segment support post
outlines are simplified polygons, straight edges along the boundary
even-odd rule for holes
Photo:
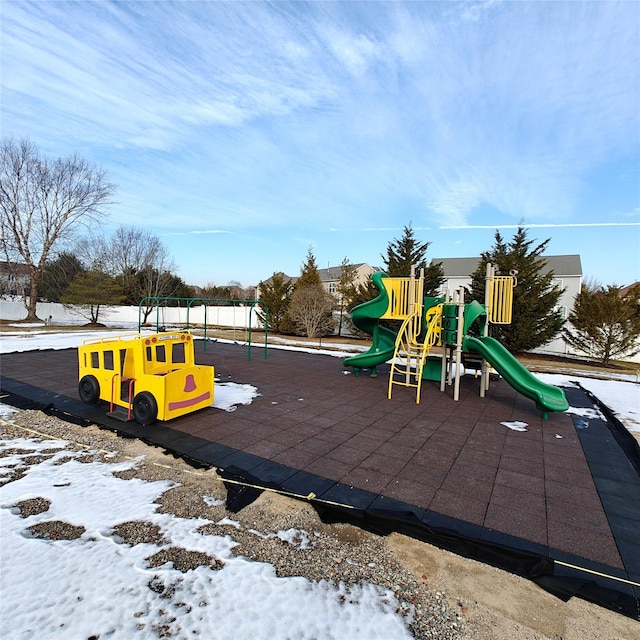
[[[484,326],[483,337],[487,337],[489,328],[490,316],[490,283],[495,271],[491,263],[487,263],[486,267],[485,282],[485,306],[487,313],[487,320]],[[489,386],[489,373],[486,359],[483,358],[481,368],[480,393],[480,397],[485,397],[485,393]]]
[[[464,318],[464,287],[460,287],[457,297],[457,329],[456,333],[455,366],[454,397],[454,401],[459,401],[460,377],[460,372],[462,360],[462,345]]]

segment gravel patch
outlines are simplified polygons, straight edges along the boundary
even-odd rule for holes
[[[35,497],[37,498],[28,499],[21,501],[10,508],[22,518],[27,518],[31,516],[46,512],[50,506],[50,501],[41,497]]]
[[[132,546],[147,543],[162,545],[165,541],[159,527],[155,524],[143,521],[131,521],[118,524],[113,531],[113,535],[118,542]]]
[[[84,527],[71,524],[63,521],[55,520],[38,523],[29,527],[28,526],[27,530],[31,536],[42,539],[49,540],[71,540],[80,538],[85,531]]]

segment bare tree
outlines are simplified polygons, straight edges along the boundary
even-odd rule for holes
[[[27,320],[37,320],[36,308],[38,288],[46,261],[54,245],[69,240],[83,227],[100,223],[105,215],[102,208],[109,203],[116,187],[107,181],[106,172],[76,155],[50,160],[41,155],[37,147],[27,139],[17,142],[11,137],[0,142],[0,249],[9,264],[23,263],[27,265],[30,275],[30,287],[23,297],[27,313]]]
[[[125,304],[136,305],[145,300],[142,309],[144,323],[148,318],[157,303],[148,298],[169,297],[175,295],[177,279],[171,274],[175,269],[175,264],[167,248],[157,236],[147,230],[131,226],[120,225],[111,237],[97,236],[89,236],[84,238],[78,249],[85,262],[117,279],[121,285],[125,296]]]
[[[335,327],[335,323],[332,317],[332,313],[335,306],[335,298],[320,286],[309,286],[295,289],[291,297],[288,312],[292,320],[304,331],[304,335],[309,338],[318,337],[331,333]]]

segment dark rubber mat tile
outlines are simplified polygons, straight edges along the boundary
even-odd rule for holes
[[[420,482],[413,481],[404,479],[400,482],[397,477],[385,486],[384,495],[404,502],[408,502],[422,508],[427,508],[431,503],[436,493],[436,489]]]
[[[490,504],[497,507],[514,508],[528,513],[530,518],[536,518],[546,522],[547,513],[545,495],[528,492],[521,489],[495,484],[490,499]]]
[[[633,473],[633,469],[630,465],[619,467],[605,464],[595,461],[597,462],[590,462],[590,472],[595,477],[604,478],[608,478],[625,482],[628,480],[630,472]]]
[[[638,539],[632,540],[623,537],[616,539],[619,551],[626,569],[629,572],[640,574],[640,542]]]
[[[400,459],[394,458],[377,453],[373,453],[362,461],[360,466],[364,469],[369,471],[381,471],[386,474],[395,475],[399,473],[406,465],[407,463]]]
[[[488,502],[485,502],[468,495],[441,488],[437,490],[433,499],[428,505],[429,509],[457,519],[482,526],[484,523]]]
[[[231,454],[236,452],[236,450],[214,442],[209,442],[201,447],[194,449],[190,452],[191,456],[204,462],[212,466],[219,466],[219,461],[223,459]]]
[[[171,428],[155,426],[143,427],[146,431],[144,438],[155,444],[161,446],[165,446],[174,441],[186,437],[184,432],[175,430]],[[138,423],[129,423],[126,427],[135,427]],[[202,445],[207,444],[207,440],[202,440]]]
[[[640,531],[640,498],[635,496],[622,496],[607,494],[603,502],[605,510],[608,515],[621,517],[638,522],[638,526]]]
[[[362,467],[358,467],[347,473],[340,482],[375,493],[382,493],[388,484],[394,479],[393,475],[388,474],[378,471],[374,471]]]
[[[412,480],[436,489],[440,487],[447,476],[447,471],[434,468],[432,466],[419,464],[412,461],[401,471],[402,478]]]
[[[430,509],[425,511],[422,521],[428,526],[439,530],[455,532],[457,535],[464,536],[471,539],[480,539],[484,528],[480,525],[437,512]]]
[[[626,499],[634,495],[638,496],[638,500],[640,503],[640,477],[637,476],[629,482],[605,478],[594,477],[594,482],[599,492],[608,496],[617,496]]]
[[[317,497],[319,500],[326,503],[331,503],[341,506],[354,507],[358,509],[365,510],[371,505],[378,495],[343,483],[336,483]]]
[[[495,467],[473,462],[462,461],[458,458],[453,464],[450,470],[450,474],[461,475],[473,482],[480,481],[493,484],[497,471]]]
[[[545,491],[545,484],[543,479],[538,477],[521,473],[510,471],[503,469],[499,469],[496,475],[495,483],[536,494],[544,495]]]
[[[566,522],[547,520],[548,543],[550,548],[561,550],[602,564],[620,568],[624,567],[613,536],[587,529],[580,528]]]
[[[166,442],[164,446],[171,451],[180,454],[189,454],[194,450],[208,444],[208,441],[198,437],[182,434],[181,437]]]
[[[242,471],[251,472],[253,468],[264,462],[264,459],[260,457],[252,455],[242,451],[235,451],[220,459],[217,466],[222,469],[226,469],[230,467],[235,467],[242,470]]]
[[[253,443],[243,448],[247,452],[267,459],[271,459],[288,448],[280,443],[274,442],[267,440],[261,440],[261,441]]]
[[[509,508],[502,505],[491,503],[487,508],[484,524],[485,528],[502,532],[517,537],[522,538],[541,545],[547,546],[547,532],[546,521],[541,518],[532,517],[532,513],[522,510]]]
[[[411,521],[415,520],[419,521],[424,517],[425,509],[417,507],[408,503],[382,495],[378,495],[370,505],[368,510],[375,511],[380,511],[394,513],[401,522],[407,520]]]
[[[547,497],[547,517],[549,521],[564,523],[581,528],[586,529],[606,535],[610,535],[611,533],[609,522],[601,506],[597,503],[592,507],[588,507],[584,504]]]
[[[282,485],[287,480],[297,473],[295,469],[269,460],[265,460],[252,468],[250,473],[264,483],[274,483],[278,485]]]
[[[465,446],[460,452],[456,459],[460,462],[466,462],[490,465],[497,468],[501,460],[501,453],[480,451],[469,447]]]
[[[328,451],[325,457],[334,460],[354,466],[359,464],[371,454],[367,451],[363,451],[357,448],[351,447],[346,444],[342,444]]]
[[[317,454],[312,452],[306,451],[297,447],[292,447],[274,456],[273,460],[290,466],[297,469],[302,469],[315,462],[319,459]]]
[[[311,499],[320,495],[327,491],[330,487],[336,484],[336,481],[303,471],[298,471],[292,475],[281,483],[284,490]]]
[[[526,475],[532,477],[541,478],[541,479],[545,477],[545,466],[541,460],[522,459],[513,457],[504,452],[498,463],[500,470],[509,471]]]
[[[295,448],[315,454],[316,457],[325,455],[335,449],[337,445],[329,441],[317,439],[307,439],[297,443]]]
[[[353,469],[355,465],[328,458],[317,458],[305,466],[304,470],[338,481]]]
[[[484,527],[480,536],[482,540],[505,548],[536,555],[546,558],[549,554],[549,550],[547,545],[543,543],[537,543],[526,538],[491,529]]]

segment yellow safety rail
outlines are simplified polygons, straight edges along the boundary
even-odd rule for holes
[[[391,399],[393,384],[416,388],[416,405],[420,402],[422,378],[425,363],[432,347],[439,343],[442,330],[442,313],[443,305],[439,304],[427,311],[427,330],[424,340],[420,343],[419,338],[421,323],[421,310],[407,317],[404,322],[396,340],[396,344],[389,377],[388,399]]]
[[[488,300],[487,309],[490,323],[495,324],[511,324],[512,320],[513,294],[515,279],[511,276],[494,276],[489,279]]]
[[[389,299],[389,303],[386,312],[380,317],[384,319],[401,320],[406,319],[415,312],[415,305],[418,304],[421,308],[422,302],[422,296],[423,280],[420,278],[384,278],[382,281]]]

